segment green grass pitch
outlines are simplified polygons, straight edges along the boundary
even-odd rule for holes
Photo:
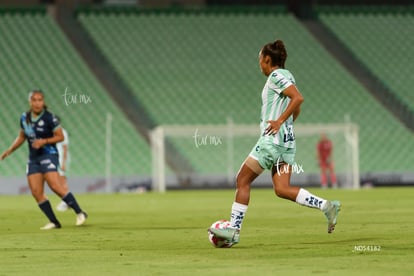
[[[355,191],[351,190],[328,190],[310,189],[316,194],[329,199],[340,199],[343,204],[337,227],[333,234],[327,234],[325,217],[320,211],[300,206],[295,203],[275,197],[271,189],[253,189],[250,204],[241,234],[240,244],[228,249],[216,249],[211,246],[207,238],[207,229],[211,223],[219,219],[228,219],[234,194],[233,190],[171,191],[164,194],[150,193],[142,194],[78,195],[78,200],[91,215],[85,226],[74,227],[75,217],[72,211],[57,214],[63,225],[62,229],[43,231],[39,230],[47,221],[30,196],[0,196],[0,248],[0,275],[314,275],[411,275],[414,268],[414,228],[413,209],[414,188],[381,188]],[[58,202],[58,198],[51,194],[50,199],[54,207]]]

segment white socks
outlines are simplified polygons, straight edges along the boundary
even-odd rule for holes
[[[233,228],[241,229],[241,226],[246,212],[248,207],[247,205],[242,204],[235,202],[234,202],[232,206],[231,217],[231,221],[230,221],[232,229]]]
[[[296,202],[301,205],[322,210],[326,208],[328,201],[322,198],[316,196],[312,194],[306,190],[301,188],[296,198]],[[231,227],[234,228],[241,229],[242,223],[248,208],[248,205],[241,204],[236,202],[233,202],[231,214],[231,221],[230,219]]]
[[[296,198],[297,203],[308,207],[315,208],[322,210],[324,210],[327,202],[328,201],[324,199],[316,196],[312,194],[306,190],[301,188]]]

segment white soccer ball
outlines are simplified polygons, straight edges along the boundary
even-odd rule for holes
[[[234,244],[229,241],[220,237],[216,237],[212,232],[208,231],[208,238],[210,242],[214,247],[219,248],[229,248]],[[222,219],[223,220],[219,220],[213,223],[210,228],[223,229],[231,226],[230,222],[226,220]]]

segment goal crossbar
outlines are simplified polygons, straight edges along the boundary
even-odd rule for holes
[[[150,134],[152,158],[152,187],[155,191],[166,192],[166,176],[165,140],[169,137],[193,137],[195,130],[201,130],[206,133],[213,133],[226,138],[230,143],[234,137],[255,136],[259,137],[260,133],[258,125],[254,124],[234,124],[230,121],[228,124],[208,125],[160,125],[153,129]],[[345,123],[341,124],[295,124],[295,133],[296,137],[301,136],[308,136],[323,133],[328,134],[339,133],[343,133],[344,137],[350,148],[349,155],[351,159],[352,169],[352,188],[358,189],[360,185],[359,172],[359,148],[358,126],[353,123]]]

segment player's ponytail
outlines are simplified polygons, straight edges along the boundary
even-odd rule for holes
[[[30,110],[26,112],[26,124],[29,124],[31,120],[31,110]]]
[[[287,58],[287,52],[283,41],[281,40],[277,40],[275,41],[267,44],[263,46],[262,51],[262,55],[270,57],[272,61],[272,65],[276,65],[280,68],[285,68],[285,62]]]
[[[276,40],[274,43],[274,46],[276,50],[279,54],[280,58],[280,64],[278,64],[281,68],[285,68],[285,62],[287,58],[287,52],[285,48],[284,42],[280,40]]]

